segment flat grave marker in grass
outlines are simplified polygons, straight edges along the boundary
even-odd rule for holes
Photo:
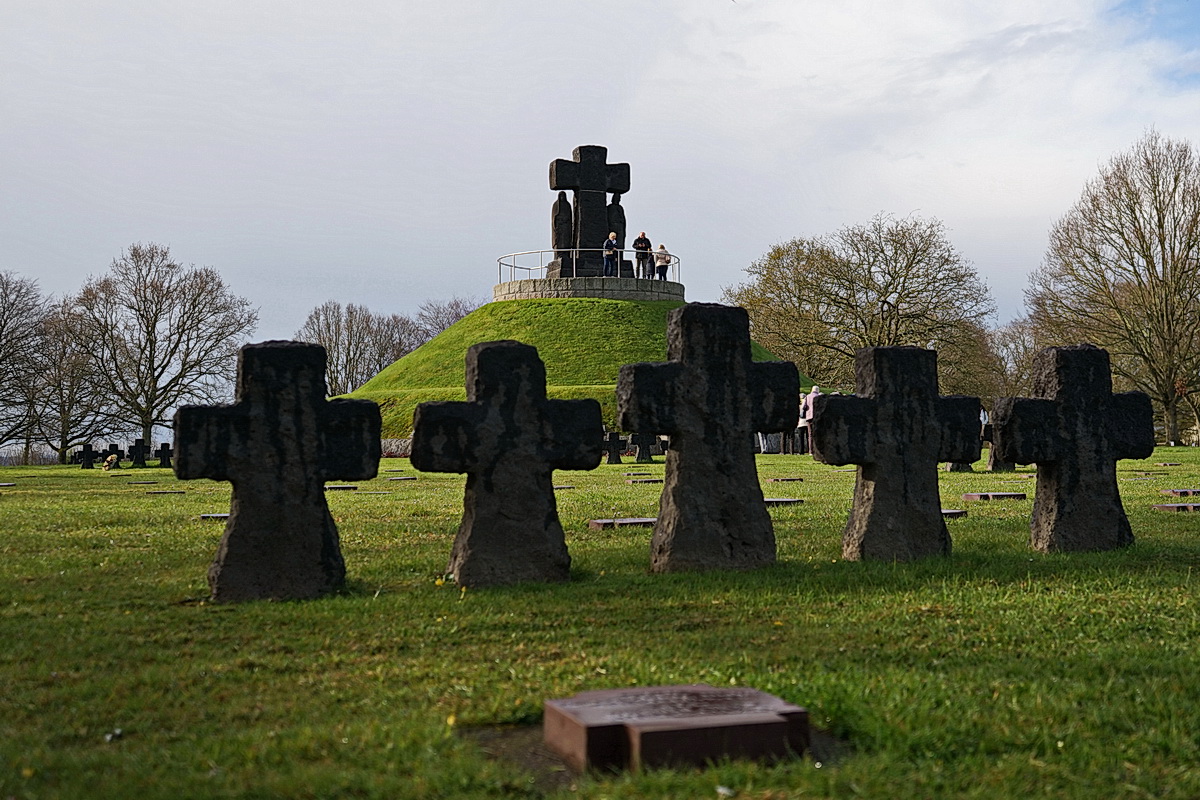
[[[634,518],[595,519],[588,522],[588,528],[595,530],[601,530],[622,527],[652,527],[655,523],[657,518]]]
[[[715,569],[747,569],[775,562],[776,546],[771,517],[762,503],[751,434],[793,429],[799,412],[799,376],[791,362],[752,362],[747,311],[741,308],[695,303],[672,310],[668,318],[668,362],[631,364],[621,367],[617,389],[618,418],[621,429],[669,434],[670,438],[660,509],[651,544],[651,570],[656,572]]]
[[[803,482],[805,478],[797,477],[784,477],[782,478],[767,478],[766,481],[769,482]]]
[[[663,484],[666,479],[652,478],[647,479],[645,478],[639,478],[637,479],[627,479],[624,483],[631,484]]]
[[[941,512],[938,477],[940,462],[975,462],[981,453],[979,398],[938,395],[937,353],[914,347],[875,347],[858,350],[855,361],[856,396],[820,395],[813,399],[812,440],[815,460],[833,465],[858,464],[852,509],[842,535],[842,555],[848,560],[906,561],[951,553],[951,540]]]
[[[414,481],[418,480],[416,476],[402,476],[398,477],[393,477],[387,478],[387,481],[391,482]]]
[[[186,494],[186,490],[151,490],[144,492],[148,495],[171,495]]]
[[[552,487],[555,490],[569,490],[577,488],[572,485],[556,485]]]
[[[127,485],[155,485],[159,482],[155,481],[132,481],[128,481]]]
[[[718,688],[703,684],[585,691],[570,698],[544,701],[544,742],[576,770],[638,769],[673,766],[698,766],[728,758],[777,760],[805,752],[809,747],[808,711],[752,688]]]
[[[1000,458],[1022,464],[1035,463],[1039,466],[1031,523],[1031,544],[1040,552],[1109,550],[1129,545],[1134,539],[1116,481],[1116,461],[1122,458],[1148,458],[1154,451],[1153,415],[1149,396],[1140,392],[1113,393],[1108,351],[1087,345],[1045,348],[1033,361],[1034,398],[999,398],[993,412],[994,444]]]
[[[1196,503],[1175,503],[1171,504],[1157,504],[1152,506],[1152,508],[1165,511],[1182,512],[1187,512],[1200,511],[1200,504]]]
[[[226,520],[230,517],[230,513],[212,513],[210,514],[203,514],[199,515],[201,520]]]
[[[942,509],[941,513],[944,519],[953,519],[964,518],[968,516],[968,512],[966,510],[958,509]]]
[[[1027,499],[1027,494],[1020,492],[980,492],[976,493],[964,493],[961,498],[966,501],[982,501],[1005,500],[1023,500]]]
[[[629,477],[635,476],[647,476],[653,474],[649,472],[626,472],[621,475]]]
[[[358,491],[359,487],[356,485],[327,485],[324,487],[326,491]]]
[[[1154,466],[1167,467],[1171,467],[1182,466],[1181,462],[1156,462]]]
[[[323,491],[327,480],[366,480],[376,476],[381,452],[381,417],[375,402],[358,400],[326,400],[326,353],[322,346],[293,342],[268,342],[243,346],[239,353],[235,403],[230,406],[180,408],[175,416],[176,474],[180,479],[207,478],[232,482],[231,513],[208,577],[214,601],[231,602],[260,599],[306,599],[338,589],[344,583],[345,569],[335,525]],[[291,435],[279,436],[281,425],[286,425]]]
[[[1159,493],[1166,495],[1180,497],[1187,497],[1200,496],[1200,489],[1162,489]]]
[[[5,483],[0,483],[0,487],[12,487],[16,486],[16,483],[8,482],[3,482]]]
[[[512,340],[472,345],[466,353],[466,402],[446,401],[420,404],[414,418],[411,464],[422,471],[467,473],[463,504],[464,510],[447,569],[459,586],[487,586],[529,581],[568,581],[571,562],[556,505],[551,473],[556,469],[593,470],[600,464],[603,433],[600,405],[594,400],[548,400],[545,367],[535,348]]]
[[[768,507],[786,506],[791,505],[803,504],[805,500],[796,498],[764,498],[764,504]]]

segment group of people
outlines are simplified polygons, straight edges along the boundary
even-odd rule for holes
[[[636,261],[636,278],[653,279],[657,276],[659,280],[666,281],[672,255],[666,250],[665,245],[660,243],[657,250],[653,250],[652,244],[643,230],[632,243]],[[621,251],[617,233],[612,231],[604,244],[604,255],[603,276],[608,277],[618,277]]]

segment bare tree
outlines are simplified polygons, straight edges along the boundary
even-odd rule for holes
[[[45,310],[45,302],[34,279],[21,277],[10,271],[0,272],[0,444],[27,436],[30,419],[30,388],[36,374],[34,354],[40,322]]]
[[[400,315],[375,315],[364,306],[349,304],[344,307],[338,302],[330,300],[312,310],[294,338],[323,345],[327,352],[327,384],[330,395],[339,395],[353,391],[383,369],[424,341],[422,329],[415,321]]]
[[[151,442],[153,426],[167,423],[169,412],[184,402],[214,402],[228,387],[236,368],[236,351],[257,326],[257,312],[246,299],[234,295],[213,268],[184,267],[174,261],[165,245],[137,243],[112,262],[108,274],[88,279],[77,299],[80,341],[89,353],[102,390],[123,420],[138,426],[144,439]]]
[[[483,305],[483,301],[473,296],[463,297],[455,296],[446,301],[434,300],[427,300],[419,306],[416,321],[422,331],[425,341],[431,339],[473,311]]]
[[[1029,396],[1032,392],[1032,368],[1034,358],[1041,349],[1036,337],[1035,327],[1028,317],[1021,317],[989,332],[990,346],[1000,364],[996,396],[1006,397]]]
[[[1089,341],[1110,350],[1114,373],[1131,386],[1146,392],[1163,411],[1167,441],[1179,441],[1178,404],[1195,386],[1200,370],[1200,160],[1191,144],[1150,131],[1129,150],[1115,155],[1086,186],[1077,204],[1051,228],[1048,252],[1025,293],[1039,336],[1062,343]]]
[[[66,463],[68,453],[71,448],[115,434],[123,427],[117,421],[87,348],[76,334],[81,324],[74,300],[69,298],[52,304],[42,318],[35,345],[36,379],[31,383],[32,439],[45,444],[58,453],[59,463]]]
[[[969,361],[985,351],[984,322],[995,312],[991,296],[972,266],[953,248],[940,221],[915,218],[896,219],[881,213],[865,224],[849,226],[828,236],[795,239],[776,246],[746,270],[753,280],[724,290],[724,300],[747,308],[755,339],[777,355],[795,362],[800,370],[822,385],[853,387],[854,354],[860,347],[906,345],[938,348],[940,376],[947,391],[964,391],[978,377]]]

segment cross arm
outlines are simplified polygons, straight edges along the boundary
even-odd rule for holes
[[[636,363],[622,366],[619,372],[617,387],[618,427],[623,430],[657,434],[677,435],[677,419],[675,411],[679,397],[678,385],[683,378],[684,365],[676,362],[658,363]]]
[[[414,415],[413,437],[411,447],[411,462],[415,469],[430,472],[467,472],[476,462],[476,438],[484,419],[484,410],[480,404],[455,401],[440,401],[419,403]]]
[[[1065,452],[1066,442],[1059,430],[1057,402],[1041,398],[998,398],[993,409],[993,445],[1000,460],[1019,464],[1042,463],[1056,461]]]
[[[819,395],[814,400],[810,433],[814,458],[823,463],[837,465],[869,463],[873,461],[877,422],[876,401],[870,398],[851,396]]]
[[[173,466],[175,475],[180,479],[207,478],[220,481],[232,480],[239,444],[248,438],[249,420],[240,408],[236,405],[211,407],[199,406],[183,406],[177,409],[173,423],[176,454]]]
[[[602,446],[603,430],[602,413],[598,401],[592,399],[550,400],[546,402],[545,415],[552,433],[547,453],[547,461],[553,469],[591,470],[596,468],[600,463],[604,450]]]
[[[1114,445],[1116,458],[1133,458],[1140,459],[1149,457],[1153,452],[1155,445],[1153,425],[1153,412],[1150,398],[1147,394],[1137,391],[1113,394],[1110,412],[1107,418],[1108,432]]]
[[[381,455],[381,413],[375,401],[365,400],[338,399],[328,401],[322,411],[322,449],[321,470],[323,480],[366,480],[376,476]]]
[[[979,398],[975,397],[952,395],[937,398],[937,416],[936,423],[940,430],[939,461],[960,462],[974,462],[980,458],[982,445],[980,416],[981,406]]]
[[[556,159],[550,163],[549,176],[550,188],[555,191],[562,190],[574,190],[580,188],[580,164],[576,161],[564,159]]]
[[[610,192],[623,194],[628,192],[630,188],[630,166],[628,163],[608,164],[605,169],[605,174],[606,190]]]
[[[799,415],[799,380],[797,368],[793,362],[784,361],[780,362],[759,362],[751,365],[752,422],[754,430],[764,432],[793,431],[797,426]]]

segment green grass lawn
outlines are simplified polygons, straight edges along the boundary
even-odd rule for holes
[[[1034,480],[1007,475],[941,473],[944,506],[969,509],[968,519],[950,521],[954,555],[915,564],[845,563],[839,545],[855,476],[801,457],[760,456],[761,477],[804,476],[805,483],[764,483],[766,496],[800,496],[806,504],[774,509],[780,563],[756,572],[650,575],[646,529],[591,532],[588,518],[655,515],[660,486],[624,484],[630,464],[556,475],[561,515],[574,561],[571,583],[462,591],[441,579],[461,510],[462,476],[422,473],[416,482],[391,482],[409,462],[385,460],[379,478],[360,485],[391,494],[329,493],[351,581],[341,595],[303,603],[208,604],[205,575],[223,527],[198,515],[228,510],[229,486],[207,481],[177,482],[168,470],[105,472],[63,467],[0,468],[0,515],[0,798],[524,797],[554,785],[516,761],[490,759],[475,734],[483,726],[536,726],[543,700],[592,689],[692,682],[759,688],[809,708],[814,722],[843,742],[843,755],[825,764],[806,758],[773,765],[722,763],[707,769],[566,778],[560,796],[715,798],[720,785],[745,798],[836,797],[1200,797],[1200,624],[1193,571],[1200,565],[1200,515],[1153,512],[1161,488],[1200,488],[1200,450],[1163,448],[1145,462],[1121,461],[1118,476],[1138,542],[1122,552],[1045,556],[1028,551],[1030,500],[962,503],[961,492],[1033,490]],[[146,490],[184,488],[185,495],[147,495]],[[1182,467],[1155,468],[1155,461],[1181,461]]]

